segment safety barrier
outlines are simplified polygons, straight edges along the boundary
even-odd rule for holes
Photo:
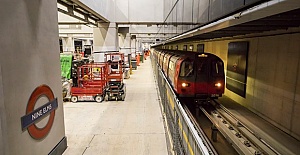
[[[162,72],[157,65],[157,63],[153,56],[151,55],[152,64],[155,76],[159,90],[159,93],[161,98],[162,110],[165,115],[168,128],[172,139],[173,147],[173,151],[178,155],[202,155],[202,154],[206,155],[213,154],[210,150],[205,144],[203,140],[200,138],[201,136],[196,130],[190,119],[180,103],[171,87],[166,78]]]

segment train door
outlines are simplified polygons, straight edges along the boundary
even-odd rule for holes
[[[209,55],[202,54],[200,56],[199,54],[195,65],[196,72],[195,83],[195,93],[196,97],[204,97],[206,98],[209,93],[209,79],[210,81],[209,76],[210,72],[209,71],[210,66],[208,65],[210,64],[207,58],[208,56]]]

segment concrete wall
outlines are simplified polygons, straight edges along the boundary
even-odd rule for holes
[[[34,155],[47,154],[65,137],[61,88],[60,73],[59,46],[58,39],[57,12],[57,8],[56,1],[43,1],[35,0],[31,1],[25,0],[2,0],[0,6],[0,19],[1,21],[0,28],[0,94],[0,155],[30,154]],[[38,85],[45,84],[50,86],[54,94],[58,99],[58,107],[55,112],[54,122],[49,133],[45,138],[38,140],[33,139],[26,130],[22,132],[21,123],[21,117],[26,114],[27,103],[31,94]],[[47,117],[35,124],[41,129],[47,122]],[[44,101],[44,99],[39,99],[35,108],[39,107]]]
[[[103,24],[99,24],[99,27],[93,29],[93,41],[94,39],[93,48],[94,52],[100,52],[115,51],[119,51],[118,40],[117,28],[116,23],[101,23]]]
[[[226,89],[225,94],[227,96],[258,114],[275,125],[299,139],[300,139],[300,74],[300,46],[299,42],[300,38],[300,33],[290,34],[254,38],[208,42],[205,43],[205,51],[213,53],[219,56],[224,60],[226,70],[227,62],[228,43],[234,41],[249,41],[248,72],[246,94],[246,98],[241,97]]]
[[[83,25],[59,25],[59,33],[62,34],[92,34],[93,32],[93,28],[82,24]],[[71,17],[68,15],[64,14],[60,12],[58,12],[58,21],[61,22],[72,22],[76,23],[77,22],[82,22],[83,24],[83,21],[81,21],[72,17]],[[82,37],[84,37],[83,35]]]
[[[75,50],[74,43],[74,39],[92,40],[93,38],[93,28],[87,26],[82,24],[83,25],[58,25],[59,29],[59,36],[62,40],[63,50],[65,52],[74,52]],[[79,20],[65,14],[58,12],[58,22],[83,22]]]
[[[115,23],[124,22],[162,22],[163,20],[163,1],[161,0],[113,0],[115,1],[107,0],[101,0],[101,2],[92,0],[79,0],[83,3],[100,14],[111,22],[117,22]]]
[[[129,33],[124,34],[120,34],[120,32],[118,36],[119,42],[120,52],[125,54],[126,57],[129,54],[131,54],[131,37]]]
[[[110,21],[113,21],[115,17],[115,12],[114,10],[115,4],[114,4],[115,2],[111,0],[103,0],[99,1],[91,0],[78,0],[80,1],[102,16]]]
[[[0,63],[0,155],[4,155],[7,151],[8,149],[8,145],[4,145],[7,138],[6,132],[4,132],[6,127],[6,113],[4,109],[5,108],[4,106],[4,102],[3,87],[2,80],[3,82],[2,75],[2,68]]]

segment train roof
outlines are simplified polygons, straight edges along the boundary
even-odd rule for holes
[[[204,52],[206,53],[201,53],[189,51],[172,50],[171,50],[160,50],[161,52],[170,53],[176,54],[178,55],[182,55],[187,57],[191,56],[196,57],[194,56],[198,55],[198,57],[209,57],[207,56],[212,57],[216,57],[220,58],[216,55],[211,53],[208,53]]]

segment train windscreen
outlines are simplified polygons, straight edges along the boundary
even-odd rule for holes
[[[197,76],[196,81],[201,82],[207,82],[209,77],[207,76],[209,76],[208,72],[208,68],[207,59],[203,58],[200,58],[198,62],[197,69]]]
[[[182,62],[181,67],[180,73],[180,77],[186,77],[193,76],[194,72],[193,67],[193,62],[194,61],[186,60]]]
[[[215,61],[213,62],[212,63],[212,71],[211,69],[212,73],[212,76],[216,77],[219,76],[223,76],[224,74],[224,69],[223,62],[219,61]]]

